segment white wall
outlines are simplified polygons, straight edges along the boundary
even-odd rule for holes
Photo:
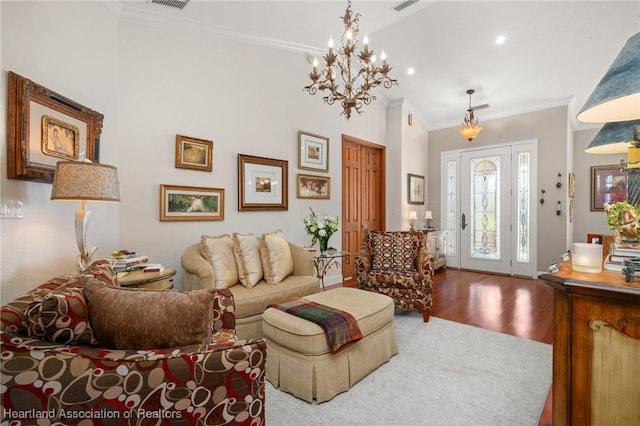
[[[101,162],[118,166],[122,202],[117,205],[89,203],[94,213],[89,226],[87,244],[100,247],[97,257],[108,256],[111,250],[125,248],[149,255],[152,260],[177,268],[176,286],[182,287],[180,256],[187,245],[198,242],[202,234],[215,235],[237,231],[260,233],[280,228],[294,243],[309,244],[302,222],[310,207],[338,216],[341,212],[341,134],[346,134],[386,146],[386,106],[380,99],[347,121],[339,115],[341,107],[324,105],[320,95],[311,96],[303,91],[310,67],[304,54],[216,38],[203,33],[119,17],[97,2],[2,2],[2,87],[7,87],[7,73],[10,69],[105,115],[101,143]],[[8,301],[52,276],[73,271],[77,251],[74,235],[73,213],[77,206],[49,201],[51,184],[6,180],[6,132],[2,132],[2,198],[21,198],[25,203],[25,219],[0,221],[2,240],[1,277],[2,301]],[[289,210],[273,212],[238,212],[237,153],[287,160],[289,168]],[[159,222],[159,185],[170,184],[224,188],[226,205],[224,222]],[[330,138],[331,200],[304,200],[295,198],[295,181],[297,169],[297,130],[304,130]],[[174,168],[175,134],[214,140],[213,173]],[[329,243],[340,249],[340,237],[337,233]],[[339,275],[332,275],[326,283],[338,281]],[[6,93],[3,89],[1,102],[6,106]]]
[[[3,114],[0,147],[1,162],[0,195],[2,199],[21,199],[24,203],[24,219],[0,220],[1,247],[0,276],[1,299],[3,303],[53,276],[73,271],[77,252],[74,230],[74,211],[80,207],[79,203],[63,203],[50,201],[51,184],[7,179],[7,144],[6,119],[8,71],[12,71],[105,115],[100,154],[102,163],[117,165],[117,126],[116,119],[117,97],[117,18],[98,3],[76,2],[0,2],[2,35],[0,98]],[[88,203],[93,215],[88,231],[87,244],[99,246],[99,256],[118,246],[118,206],[112,204]],[[39,144],[39,135],[32,135],[33,143]]]

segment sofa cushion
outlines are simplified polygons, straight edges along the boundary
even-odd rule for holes
[[[198,290],[187,292],[176,290],[150,290],[108,286],[92,278],[83,278],[84,289],[88,304],[91,324],[97,339],[101,347],[119,349],[157,349],[184,346],[192,344],[207,344],[212,342],[212,335],[214,315],[213,309],[214,305],[215,289]]]
[[[239,280],[245,287],[249,288],[255,286],[259,281],[263,279],[263,269],[260,254],[258,237],[252,234],[242,234],[235,232],[232,237],[234,241],[234,253],[238,270]]]
[[[300,276],[290,275],[275,286],[267,284],[263,279],[255,286],[251,288],[246,288],[243,286],[235,286],[230,289],[233,295],[236,309],[236,319],[240,319],[262,314],[269,304],[274,303],[293,296],[305,296],[319,292],[319,280],[314,276]]]
[[[416,271],[416,265],[415,261],[419,243],[419,238],[416,237],[417,233],[399,232],[394,233],[384,232],[377,232],[373,231],[370,235],[370,251],[372,255],[372,262],[371,269],[377,271]]]
[[[231,237],[227,233],[219,236],[215,236],[201,235],[201,248],[203,255],[210,263],[214,271],[215,288],[219,289],[228,288],[239,282],[238,269],[236,265],[236,261],[233,248],[234,243]]]
[[[273,285],[277,284],[293,272],[293,261],[289,245],[282,231],[277,230],[270,233],[263,234],[260,239],[260,254],[263,266],[265,279],[268,284]]]

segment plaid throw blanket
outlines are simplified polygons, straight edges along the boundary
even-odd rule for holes
[[[364,337],[359,327],[355,318],[347,312],[319,304],[315,302],[295,296],[281,302],[272,304],[269,306],[315,323],[321,327],[325,333],[329,347],[331,348],[332,352],[336,352],[348,343],[356,341]]]

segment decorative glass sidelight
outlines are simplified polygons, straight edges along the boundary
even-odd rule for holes
[[[518,219],[517,228],[517,249],[516,260],[522,262],[528,262],[530,259],[530,194],[530,167],[531,157],[529,152],[520,152],[517,159],[518,175],[518,180],[517,185],[518,189],[517,198]]]
[[[446,165],[447,192],[446,221],[446,227],[447,237],[445,240],[445,254],[448,256],[456,256],[457,241],[458,237],[457,232],[457,200],[456,187],[457,161],[453,160],[449,160]]]
[[[471,222],[471,257],[479,259],[501,259],[500,244],[500,156],[491,156],[480,158],[471,159]]]

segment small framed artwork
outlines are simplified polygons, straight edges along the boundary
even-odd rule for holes
[[[187,186],[170,185],[160,184],[160,221],[219,221],[224,220],[225,198],[224,199],[225,190],[222,188],[214,188]]]
[[[57,163],[61,158],[80,161],[87,160],[99,163],[99,150],[100,136],[103,124],[103,115],[9,70],[8,76],[7,167],[7,178],[48,183],[52,183]]]
[[[47,155],[72,160],[77,160],[79,156],[79,129],[75,126],[49,116],[43,114],[41,126],[41,151]]]
[[[238,211],[244,211],[288,210],[288,164],[287,160],[281,160],[238,154],[239,191],[238,204]]]
[[[176,135],[175,156],[175,167],[179,168],[206,171],[211,172],[213,163],[213,141],[201,139],[180,135]]]
[[[329,169],[329,138],[301,131],[298,131],[298,142],[299,148],[298,167],[301,169],[327,172]]]
[[[297,179],[296,192],[297,198],[310,199],[330,199],[330,177],[326,176],[301,174],[297,174]]]
[[[626,177],[619,165],[591,166],[591,211],[604,211],[604,203],[610,204],[619,201],[623,201],[627,199],[626,188]]]
[[[424,176],[417,175],[413,174],[408,174],[407,186],[408,196],[408,204],[419,204],[423,205],[424,203],[425,180]]]

